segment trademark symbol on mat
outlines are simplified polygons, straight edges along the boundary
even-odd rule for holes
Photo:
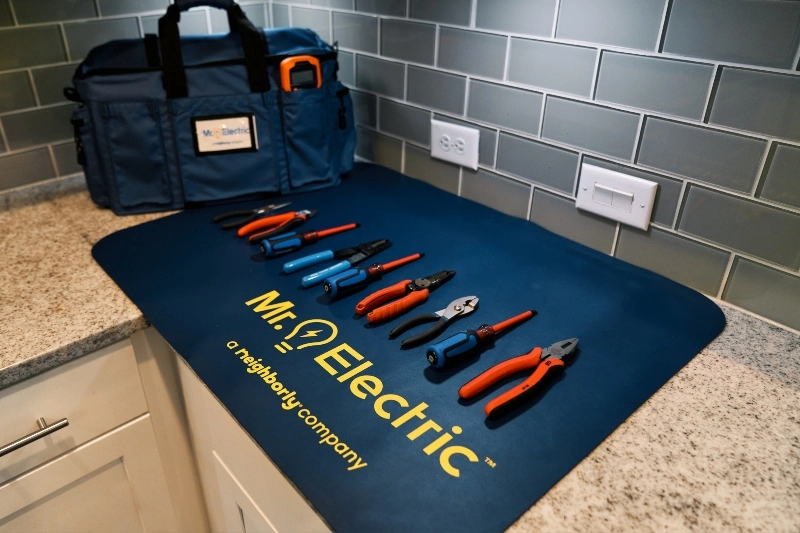
[[[496,463],[488,457],[486,457],[484,461],[487,464],[492,468],[494,468],[496,467]]]

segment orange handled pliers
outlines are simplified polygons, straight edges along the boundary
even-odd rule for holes
[[[399,315],[426,301],[430,291],[434,290],[450,279],[457,273],[453,270],[446,270],[415,280],[404,280],[398,283],[375,292],[368,296],[358,303],[355,310],[358,315],[367,314],[367,319],[371,323],[384,321]]]
[[[476,377],[461,387],[458,392],[459,396],[463,399],[471,398],[505,378],[520,371],[534,369],[533,373],[525,381],[502,394],[487,403],[484,409],[486,416],[499,413],[524,396],[538,389],[548,376],[562,370],[565,366],[565,362],[576,350],[578,343],[578,338],[571,338],[556,343],[545,349],[537,347],[526,354],[499,363]]]
[[[249,244],[256,244],[270,237],[288,232],[301,226],[309,219],[316,215],[316,210],[303,210],[292,212],[260,218],[240,228],[237,232],[238,237],[243,237],[249,235]]]

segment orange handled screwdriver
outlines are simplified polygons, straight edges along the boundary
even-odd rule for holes
[[[297,250],[305,246],[316,242],[320,239],[357,228],[360,225],[356,223],[351,223],[345,225],[318,231],[311,231],[300,234],[293,232],[266,239],[261,242],[261,250],[265,256],[270,257],[287,253]]]
[[[476,330],[468,330],[460,332],[444,340],[429,346],[426,351],[426,356],[429,363],[436,368],[444,367],[447,359],[467,353],[490,341],[495,335],[508,328],[528,320],[538,313],[534,310],[529,310],[492,326],[488,325],[482,325]]]

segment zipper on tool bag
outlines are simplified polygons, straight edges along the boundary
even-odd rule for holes
[[[350,90],[346,87],[342,88],[335,93],[339,100],[340,106],[338,110],[338,125],[340,130],[345,130],[347,126],[346,111],[344,96],[348,94]]]

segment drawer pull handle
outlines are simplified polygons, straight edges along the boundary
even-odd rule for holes
[[[38,418],[37,423],[40,429],[0,448],[0,457],[5,455],[27,445],[69,425],[68,419],[64,418],[48,426],[43,418]]]

